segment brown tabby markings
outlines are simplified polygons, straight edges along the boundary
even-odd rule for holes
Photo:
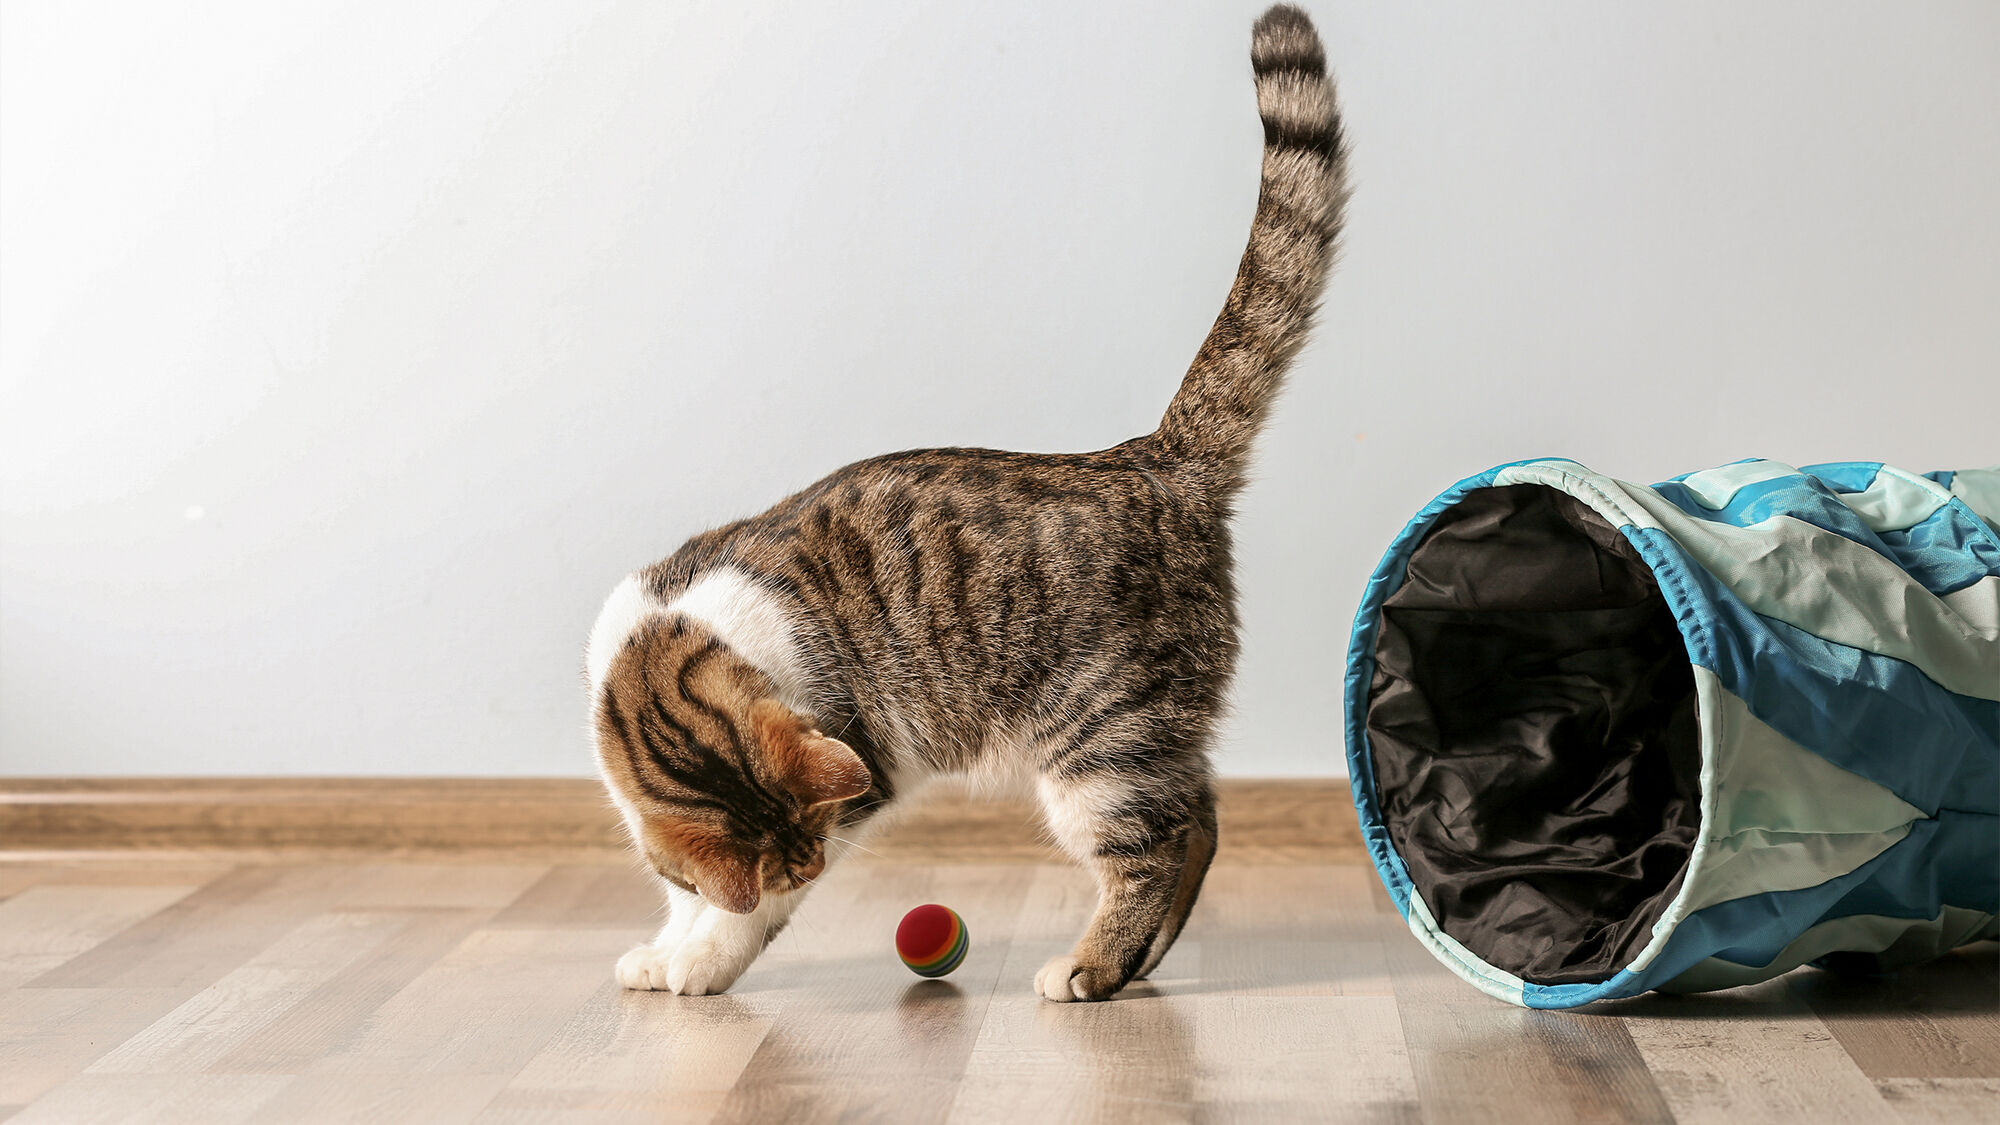
[[[1216,846],[1215,808],[1206,751],[1238,650],[1228,522],[1250,448],[1306,332],[1329,265],[1344,196],[1342,139],[1322,47],[1305,15],[1281,5],[1257,21],[1252,54],[1267,145],[1257,217],[1230,295],[1157,432],[1096,453],[1045,455],[954,448],[889,454],[844,468],[758,515],[700,535],[638,576],[650,609],[611,660],[595,701],[600,761],[640,846],[664,877],[736,915],[809,882],[824,864],[825,836],[864,823],[909,781],[940,773],[1020,771],[1033,778],[1057,840],[1099,875],[1100,906],[1074,951],[1045,967],[1036,988],[1051,999],[1103,999],[1156,966],[1181,930]],[[693,587],[718,575],[739,575],[744,597],[787,624],[782,641],[812,673],[797,711],[779,702],[781,685],[737,652],[751,643],[670,607]],[[737,967],[717,971],[704,987],[726,987]]]
[[[789,892],[818,876],[824,865],[822,838],[838,817],[837,804],[865,792],[871,783],[864,765],[849,749],[823,735],[771,697],[771,681],[708,634],[680,620],[656,619],[635,632],[626,642],[602,688],[597,714],[600,757],[616,792],[645,812],[635,842],[663,876],[685,888],[699,887],[706,898],[734,914],[754,909],[763,891]],[[745,824],[768,824],[774,831],[746,840],[734,829]]]

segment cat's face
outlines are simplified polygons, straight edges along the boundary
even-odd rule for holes
[[[785,893],[812,881],[824,867],[826,834],[836,828],[845,803],[869,791],[873,778],[852,749],[817,730],[810,720],[771,698],[769,681],[701,628],[678,619],[657,619],[636,629],[612,661],[597,694],[595,715],[599,760],[605,780],[648,864],[666,880],[733,914],[753,911],[764,893]]]

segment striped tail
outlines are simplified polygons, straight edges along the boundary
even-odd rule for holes
[[[1303,345],[1331,264],[1345,200],[1345,153],[1334,87],[1327,73],[1325,51],[1308,17],[1296,7],[1278,4],[1254,24],[1251,54],[1265,139],[1259,200],[1249,240],[1228,298],[1150,443],[1166,459],[1202,466],[1219,495],[1227,497],[1242,486],[1246,458],[1293,359]]]

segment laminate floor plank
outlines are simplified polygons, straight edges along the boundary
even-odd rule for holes
[[[10,1120],[25,1125],[138,1125],[155,1122],[198,1122],[226,1125],[249,1121],[258,1115],[260,1106],[277,1092],[284,1079],[272,1076],[193,1074],[83,1074],[52,1090]]]
[[[625,935],[612,931],[575,929],[569,930],[476,930],[374,1011],[350,1039],[311,1065],[310,1073],[332,1074],[444,1073],[513,1076],[599,987],[617,955],[626,947]]]
[[[663,901],[657,878],[634,864],[561,864],[554,866],[503,907],[488,924],[493,927],[546,928],[566,927],[656,929],[663,914]]]
[[[84,953],[141,920],[160,911],[197,889],[193,885],[109,886],[36,885],[0,901],[0,990],[18,986]]]
[[[1094,1005],[1050,1005],[1026,987],[1045,960],[1067,948],[1094,903],[1094,888],[1080,872],[1048,866],[1036,881],[951,1113],[954,1121],[1002,1119],[1099,1121],[1290,1120],[1415,1121],[1418,1113],[1416,1092],[1393,996],[1346,996],[1318,987],[1342,971],[1330,962],[1282,964],[1288,954],[1326,953],[1314,943],[1285,939],[1274,952],[1226,962],[1234,967],[1262,962],[1278,971],[1256,988],[1241,987],[1254,973],[1211,976],[1216,949],[1239,949],[1257,933],[1294,935],[1319,930],[1352,905],[1332,895],[1329,873],[1265,868],[1217,869],[1204,899],[1212,908],[1188,933],[1203,938],[1199,948],[1177,946],[1150,981],[1134,986],[1117,1002]],[[1376,923],[1364,897],[1359,943]],[[1339,1076],[1338,1081],[1299,1081],[1303,1075]]]
[[[1008,945],[1037,869],[1029,866],[964,864],[931,868],[912,865],[849,865],[825,880],[774,947],[769,965],[759,964],[744,980],[743,1000],[771,1002],[776,1018],[716,1112],[716,1122],[871,1120],[941,1121],[949,1108],[992,996],[1007,988]],[[894,929],[905,911],[927,901],[949,905],[964,917],[971,943],[966,961],[948,980],[924,980],[912,975],[894,954]],[[1032,975],[1016,985],[1024,994]]]
[[[1223,1120],[1416,1122],[1420,1113],[1415,1085],[1393,998],[1236,996],[1196,992],[1177,994],[1166,987],[1140,984],[1120,1003],[1052,1006],[1030,996],[995,1000],[953,1107],[951,1120],[1198,1121]]]
[[[597,993],[487,1104],[476,1120],[489,1123],[582,1120],[601,1122],[709,1121],[720,1109],[775,1021],[760,1005],[729,996],[681,999],[627,991],[618,986],[607,971]]]
[[[1990,1125],[2000,1114],[2000,1078],[1892,1078],[1876,1080],[1876,1086],[1884,1101],[1905,1125]]]
[[[106,941],[25,983],[29,987],[49,988],[136,987],[204,987],[299,924],[302,914],[319,907],[314,885],[325,875],[317,869],[276,866],[235,867]]]
[[[383,909],[500,909],[510,905],[550,873],[550,865],[526,863],[504,864],[425,862],[377,862],[325,868],[320,891],[329,910]]]
[[[158,886],[162,885],[199,886],[237,866],[236,861],[212,859],[177,862],[151,857],[105,861],[55,860],[22,860],[0,851],[0,900],[8,899],[30,888],[48,886]]]
[[[1207,987],[1242,995],[1289,996],[1393,996],[1384,943],[1408,937],[1400,917],[1376,912],[1361,879],[1374,877],[1355,865],[1301,865],[1294,867],[1262,866],[1224,866],[1213,870],[1204,889],[1204,903],[1211,907],[1196,913],[1162,969],[1163,974],[1189,965]]]
[[[1178,1069],[1187,1061],[1163,1050],[1157,1058],[1134,1057],[1135,1068],[1119,1069],[1114,1065],[1103,1075],[1108,1081],[1093,1088],[1093,1081],[1119,1045],[1115,1035],[1103,1035],[1090,1014],[1094,1006],[1075,1007],[1083,1015],[1069,1018],[1068,1006],[1047,1005],[1031,991],[1035,974],[1051,958],[1068,950],[1089,915],[1097,894],[1087,873],[1064,866],[1038,866],[998,973],[998,984],[949,1110],[952,1121],[980,1120],[1003,1114],[1025,1120],[1101,1120],[1105,1109],[1144,1098],[1165,1122],[1190,1114],[1192,1089]],[[1161,1000],[1157,982],[1133,985],[1117,1006],[1133,1005],[1123,1015],[1124,1022],[1147,1018],[1168,1033],[1164,1041],[1178,1044],[1182,1023]],[[1174,975],[1186,962],[1186,952],[1177,948],[1155,973],[1156,979]],[[1174,1077],[1167,1086],[1154,1087],[1162,1072]]]
[[[89,1072],[170,1074],[209,1069],[300,1003],[316,989],[379,946],[400,930],[399,919],[386,915],[337,913],[316,915],[91,1064]]]
[[[1575,1122],[1989,1122],[2000,1118],[2000,955],[1990,942],[1891,977],[1856,978],[1803,970],[1766,984],[1693,998],[1652,995],[1571,1012],[1528,1012],[1478,994],[1420,948],[1367,866],[1341,862],[1218,861],[1181,942],[1152,976],[1109,1004],[1052,1005],[1032,994],[1035,971],[1074,942],[1096,903],[1093,879],[1075,866],[958,849],[945,864],[858,856],[833,868],[770,950],[722,997],[625,992],[611,978],[617,956],[655,931],[663,913],[652,878],[622,856],[587,861],[569,853],[267,858],[241,864],[203,857],[8,860],[0,876],[0,1121],[819,1122],[1162,1121]],[[895,958],[892,933],[903,912],[922,902],[944,902],[966,918],[972,941],[967,961],[946,980],[920,981]]]
[[[116,988],[23,988],[0,994],[0,1104],[27,1104],[64,1082],[180,1004],[188,996],[185,988],[120,987]]]
[[[474,1120],[507,1081],[504,1074],[423,1073],[366,1073],[310,1074],[290,1080],[276,1095],[257,1107],[252,1120],[286,1125],[404,1125],[457,1125]]]
[[[1443,1123],[1491,1122],[1510,1125],[1523,1119],[1524,1107],[1531,1107],[1536,1122],[1670,1122],[1674,1118],[1637,1047],[1620,1022],[1572,1012],[1528,1010],[1501,1003],[1475,991],[1444,968],[1412,938],[1388,943],[1385,951],[1425,1121]]]
[[[1811,1122],[1815,1125],[1864,1125],[1894,1118],[1875,1086],[1805,1002],[1781,978],[1711,996],[1681,997],[1648,995],[1611,1006],[1641,1052],[1681,1125],[1754,1125]]]
[[[490,914],[489,910],[461,909],[385,912],[380,917],[393,920],[397,928],[394,934],[352,961],[289,1008],[255,1030],[211,1066],[217,1071],[300,1074],[321,1058],[340,1050],[357,1035],[362,1025],[379,1007],[470,936]]]
[[[1863,1071],[1871,1078],[1978,1078],[2000,1075],[2000,957],[1967,949],[1887,977],[1857,976],[1826,972],[1804,972],[1789,978],[1793,991],[1804,999]]]

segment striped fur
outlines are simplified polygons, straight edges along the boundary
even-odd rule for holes
[[[1278,5],[1258,20],[1253,33],[1252,59],[1265,137],[1261,191],[1251,234],[1227,300],[1152,440],[1167,460],[1203,463],[1212,477],[1209,487],[1225,498],[1241,487],[1245,461],[1293,359],[1303,346],[1331,264],[1346,196],[1344,139],[1333,86],[1321,44],[1308,18],[1296,8]]]
[[[968,449],[912,450],[850,465],[755,516],[702,534],[620,586],[593,633],[589,657],[600,768],[639,848],[680,897],[662,935],[619,963],[628,987],[710,992],[731,984],[824,864],[828,841],[853,833],[914,783],[939,774],[1031,778],[1058,843],[1100,876],[1100,905],[1077,948],[1042,971],[1036,988],[1051,1000],[1104,999],[1160,962],[1192,908],[1217,839],[1207,748],[1237,656],[1237,630],[1228,520],[1251,442],[1304,335],[1328,267],[1342,203],[1341,134],[1322,49],[1303,13],[1280,6],[1257,22],[1252,53],[1267,142],[1258,215],[1231,295],[1158,432],[1097,453],[1042,455]]]

